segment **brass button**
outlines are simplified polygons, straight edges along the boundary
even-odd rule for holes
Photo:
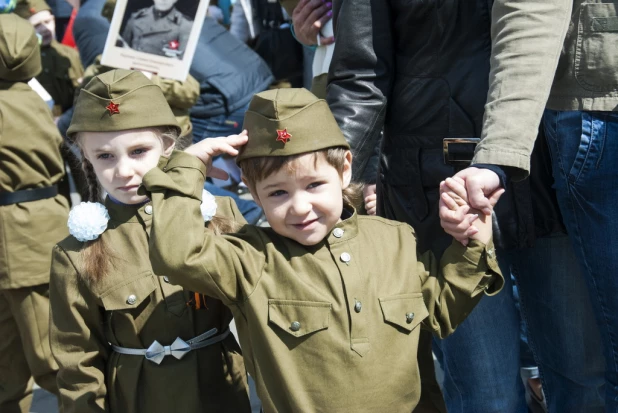
[[[153,209],[152,205],[147,205],[144,210],[145,213],[151,215],[153,213]]]
[[[360,313],[362,309],[362,303],[360,301],[356,301],[354,307],[354,309],[356,313]]]
[[[410,324],[413,320],[415,315],[413,312],[408,312],[410,313],[406,313],[406,323]]]
[[[340,257],[341,261],[345,263],[349,263],[351,261],[351,257],[349,253],[345,252],[340,255]]]
[[[136,303],[137,299],[137,297],[133,294],[132,294],[128,296],[126,302],[128,303],[126,304],[132,305]]]
[[[344,234],[344,230],[341,228],[335,228],[333,231],[333,233],[334,237],[339,238],[341,238]]]
[[[164,282],[169,283],[170,283],[169,278],[166,276],[163,277]]]
[[[301,327],[301,326],[300,322],[296,321],[295,321],[291,323],[290,329],[295,332],[299,331]]]
[[[487,253],[490,256],[488,257],[493,257],[495,252],[494,249],[489,249],[488,248]]]

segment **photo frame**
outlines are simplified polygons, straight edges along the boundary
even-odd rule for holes
[[[117,0],[101,63],[106,66],[151,72],[163,78],[186,81],[210,0]]]

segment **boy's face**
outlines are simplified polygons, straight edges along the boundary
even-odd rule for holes
[[[343,177],[339,175],[338,171],[326,161],[323,154],[308,153],[297,158],[292,164],[293,171],[285,167],[263,180],[256,183],[254,198],[263,209],[267,219],[274,231],[307,246],[314,245],[323,240],[340,220],[343,207],[342,190],[349,185],[351,177],[351,153],[347,151],[343,171]]]
[[[44,10],[35,14],[29,18],[30,23],[33,25],[36,31],[41,37],[41,44],[45,46],[49,45],[55,37],[55,21],[54,17],[49,10]]]

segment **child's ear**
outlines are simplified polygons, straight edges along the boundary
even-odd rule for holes
[[[169,157],[172,153],[175,148],[176,142],[173,141],[169,142],[168,141],[164,139],[163,141],[164,145],[166,145],[163,152],[163,156]]]
[[[347,150],[345,154],[344,163],[342,173],[342,188],[345,189],[350,185],[352,176],[352,154],[350,150]]]
[[[246,185],[250,192],[255,203],[256,202],[257,203],[259,207],[263,209],[261,202],[256,192],[248,182],[243,175],[241,178],[244,184]]]

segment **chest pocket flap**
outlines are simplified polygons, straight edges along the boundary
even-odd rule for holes
[[[395,326],[410,332],[415,328],[429,315],[423,299],[422,293],[415,293],[413,294],[404,294],[380,298],[379,300],[385,322],[395,325]]]
[[[331,309],[331,304],[327,302],[284,300],[269,300],[269,322],[274,324],[291,335],[296,337],[300,337],[328,328]]]
[[[130,309],[137,308],[156,288],[156,283],[154,277],[150,271],[125,281],[109,289],[101,294],[100,298],[106,310],[111,311],[125,309]]]

